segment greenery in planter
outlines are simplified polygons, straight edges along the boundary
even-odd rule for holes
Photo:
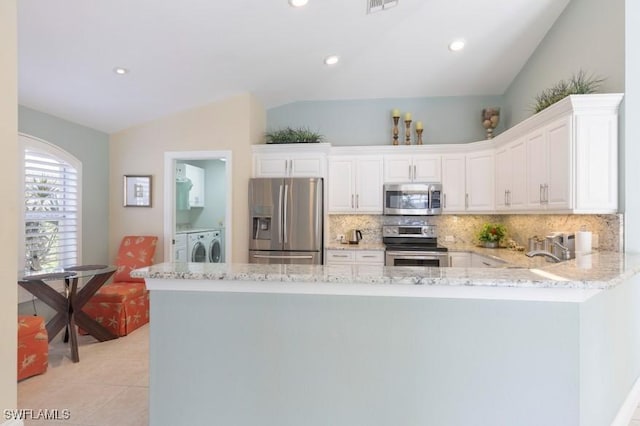
[[[595,93],[600,86],[604,79],[592,75],[588,77],[582,69],[576,74],[572,75],[568,81],[562,80],[557,83],[553,86],[544,90],[535,97],[535,104],[533,108],[536,113],[541,111],[569,95],[576,94],[588,94]]]
[[[506,236],[506,228],[501,224],[489,223],[485,223],[481,229],[478,235],[478,240],[482,242],[498,242]]]
[[[288,127],[286,128],[268,132],[265,135],[267,144],[276,144],[299,143],[320,143],[324,138],[322,135],[311,131],[307,128],[299,127],[301,128],[294,128]]]

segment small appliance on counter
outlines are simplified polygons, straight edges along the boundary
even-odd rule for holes
[[[358,244],[362,239],[362,234],[360,230],[356,229],[350,231],[347,235],[349,244]]]

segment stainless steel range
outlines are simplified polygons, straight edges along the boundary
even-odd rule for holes
[[[438,245],[436,226],[427,224],[395,224],[391,225],[383,225],[383,241],[386,245],[385,266],[412,266],[445,267],[449,267],[447,248]]]

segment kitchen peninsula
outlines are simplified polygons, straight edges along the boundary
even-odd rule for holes
[[[188,424],[279,425],[574,425],[611,425],[632,390],[640,365],[640,257],[616,253],[596,253],[588,257],[552,265],[539,258],[506,263],[504,268],[402,268],[350,265],[328,266],[165,263],[139,270],[151,292],[150,373],[150,423],[155,425]]]

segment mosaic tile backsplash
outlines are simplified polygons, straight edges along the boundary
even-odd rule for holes
[[[507,229],[507,238],[511,238],[518,244],[526,247],[528,238],[534,236],[544,237],[549,233],[554,231],[567,232],[577,232],[583,226],[594,234],[594,249],[597,244],[598,250],[619,252],[623,250],[623,214],[599,215],[569,215],[445,215],[428,217],[428,223],[438,226],[438,238],[444,241],[445,236],[453,236],[457,243],[474,243],[476,239],[476,234],[485,222],[502,223]],[[378,215],[329,215],[328,237],[330,241],[335,241],[338,234],[345,234],[352,229],[358,229],[362,231],[364,243],[382,243],[382,225],[386,216]]]

